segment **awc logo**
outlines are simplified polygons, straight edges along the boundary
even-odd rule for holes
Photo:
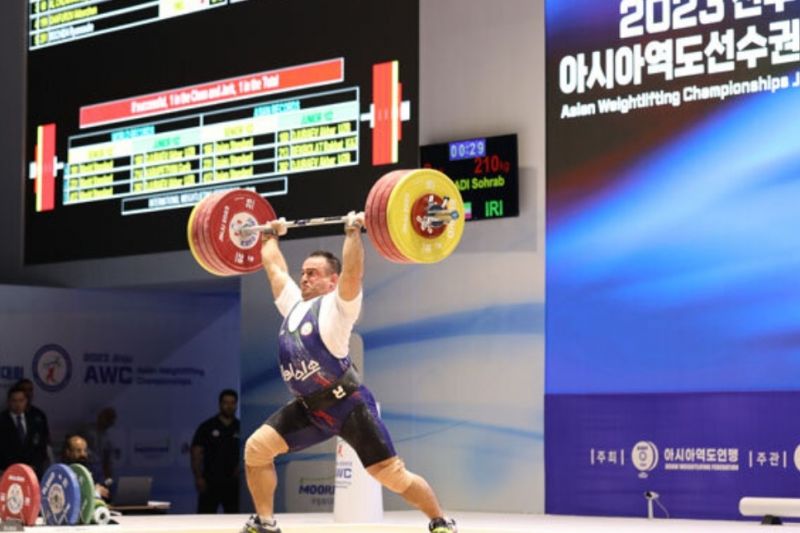
[[[35,382],[44,390],[50,392],[56,392],[64,388],[69,383],[72,373],[72,361],[67,351],[59,345],[55,344],[48,344],[40,348],[34,356],[32,364],[32,371]]]

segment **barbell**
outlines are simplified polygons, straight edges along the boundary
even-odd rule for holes
[[[433,263],[443,260],[451,254],[461,239],[465,221],[463,200],[453,181],[441,172],[431,169],[394,170],[381,177],[369,191],[364,211],[367,233],[373,246],[382,257],[397,263]],[[269,222],[278,218],[269,201],[254,191],[243,189],[230,189],[211,193],[196,204],[190,214],[187,225],[187,236],[191,253],[202,268],[214,275],[227,276],[250,273],[261,269],[261,233],[271,229]],[[345,223],[347,216],[330,216],[286,221],[287,228]]]

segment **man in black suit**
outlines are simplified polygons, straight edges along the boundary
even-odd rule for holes
[[[0,472],[15,463],[24,463],[32,467],[40,479],[48,465],[47,445],[49,437],[46,418],[34,412],[28,411],[28,399],[23,388],[15,386],[8,390],[7,399],[8,408],[0,413]]]
[[[47,449],[48,462],[54,460],[52,449],[51,436],[50,436],[48,420],[45,412],[34,404],[34,384],[32,380],[28,378],[22,378],[13,386],[21,388],[24,391],[28,401],[26,411],[28,417],[36,417],[40,422],[43,427],[43,434]]]
[[[22,389],[25,393],[28,400],[26,411],[42,418],[48,431],[47,432],[47,443],[50,445],[49,427],[47,425],[47,415],[39,408],[33,404],[34,398],[34,385],[32,379],[24,378],[18,381],[14,386]]]

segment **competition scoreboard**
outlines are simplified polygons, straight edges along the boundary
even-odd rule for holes
[[[517,136],[513,134],[498,136],[473,138],[423,146],[419,149],[422,167],[440,170],[454,181],[462,196],[465,207],[465,216],[468,221],[486,219],[519,216],[518,153]]]
[[[361,209],[372,184],[392,169],[418,167],[416,117],[418,4],[407,0],[378,8],[365,0],[334,7],[320,0],[287,3],[190,1],[146,2],[45,0],[31,3],[29,74],[25,260],[33,263],[186,249],[185,226],[190,210],[200,199],[220,189],[247,188],[269,198],[280,217],[307,218]],[[116,19],[121,24],[75,33],[75,24],[91,24],[79,16],[94,5],[100,20]],[[292,238],[333,233],[334,228],[304,228],[292,232]],[[123,11],[143,17],[135,23],[114,18]],[[70,29],[56,47],[52,32],[58,27]],[[52,31],[44,41],[43,26]]]
[[[71,136],[68,143],[67,160],[64,167],[62,200],[64,206],[119,199],[123,215],[173,208],[198,201],[205,190],[202,185],[236,182],[240,186],[250,185],[265,195],[288,193],[289,174],[359,164],[359,90],[354,88],[308,93],[302,97],[227,107],[221,110],[188,114],[116,129],[106,129],[88,134]],[[191,108],[197,88],[184,88],[176,91],[136,98],[123,102],[103,103],[81,110],[81,124],[91,125],[123,119],[133,114],[158,115],[161,101],[167,110],[173,105],[180,107],[184,93]],[[280,83],[281,72],[273,72],[217,83],[206,98],[221,101],[233,99],[248,90],[269,92],[287,88]],[[320,85],[340,80],[343,70],[343,58],[296,67],[292,74],[298,82],[292,87]]]

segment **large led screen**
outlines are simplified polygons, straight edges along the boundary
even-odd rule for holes
[[[547,513],[741,519],[738,503],[745,496],[794,497],[800,477],[800,440],[789,422],[800,407],[800,178],[800,2],[793,0],[561,0],[547,2],[547,195],[545,448]]]
[[[370,187],[381,175],[397,168],[413,168],[417,165],[418,4],[415,0],[381,3],[358,0],[331,3],[323,0],[279,1],[243,0],[78,1],[44,0],[29,3],[28,76],[25,209],[25,262],[38,263],[187,249],[186,223],[191,207],[215,190],[247,187],[268,199],[279,215],[290,219],[342,215],[351,210],[362,210]],[[294,238],[329,233],[335,229],[307,228],[291,232]]]
[[[800,268],[800,178],[800,73],[800,2],[789,0],[633,0],[611,1],[574,0],[547,2],[547,162],[547,392],[698,391],[784,389],[800,386]]]

